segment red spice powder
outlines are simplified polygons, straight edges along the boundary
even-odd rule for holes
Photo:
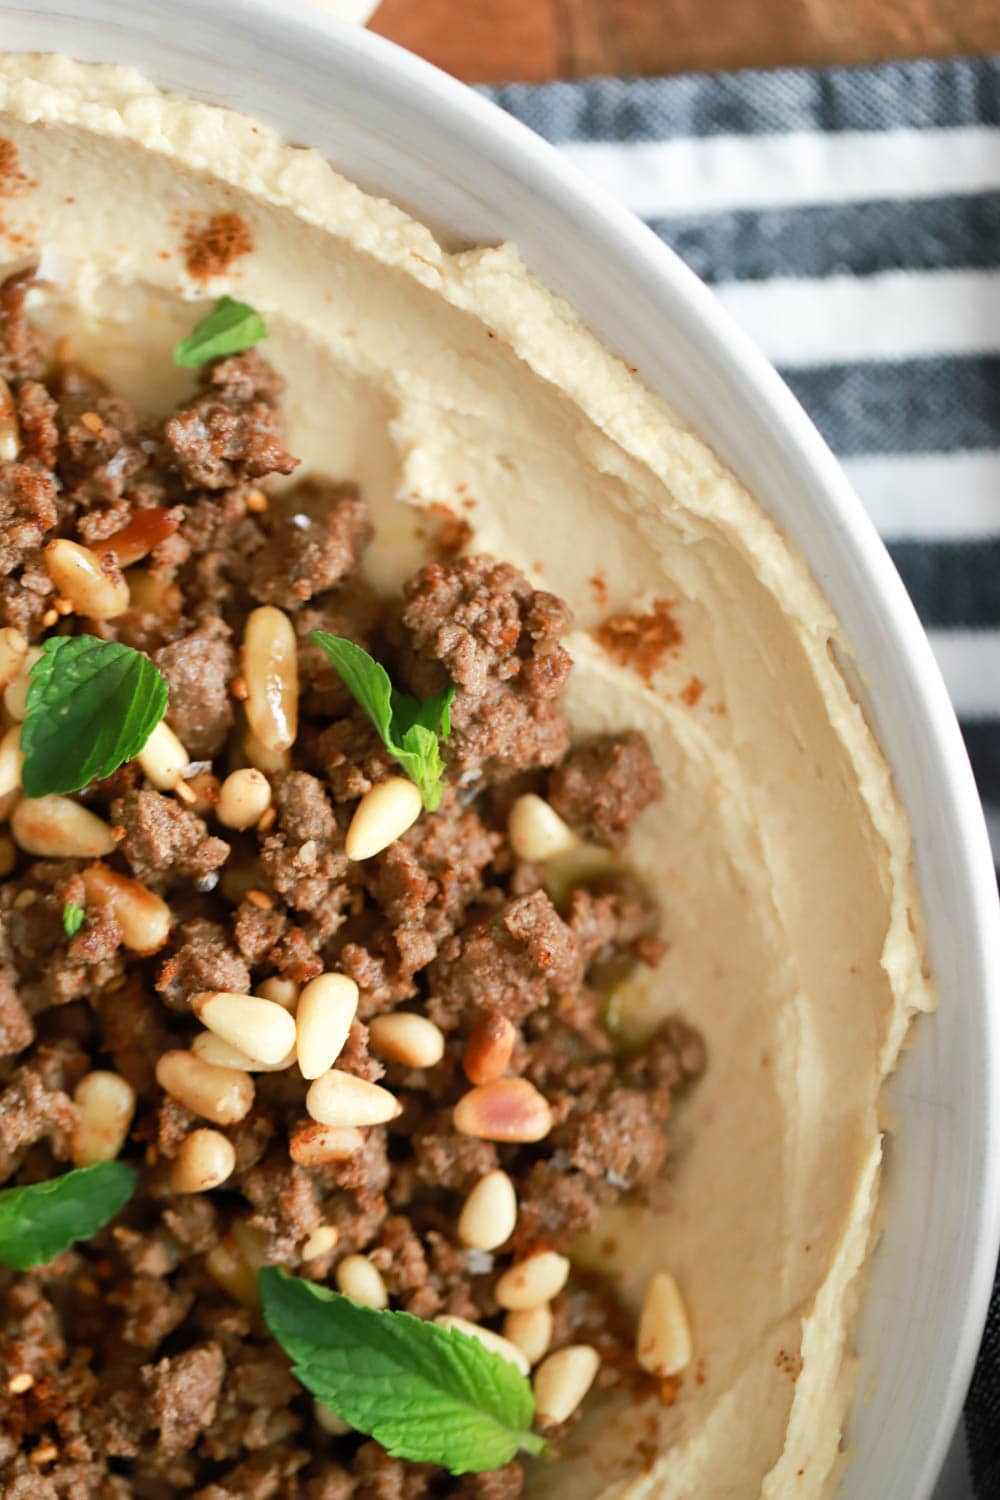
[[[7,138],[0,138],[0,197],[11,197],[16,196],[37,185],[20,167],[18,148],[13,141]]]
[[[671,602],[657,599],[648,613],[640,615],[623,613],[611,616],[594,630],[593,637],[613,659],[637,672],[648,683],[668,652],[675,650],[683,643],[683,632],[673,616]]]
[[[185,263],[188,272],[195,279],[205,281],[226,271],[236,259],[253,251],[254,243],[250,226],[241,216],[231,211],[214,214],[207,219],[190,225],[184,235],[183,248]]]
[[[6,138],[0,138],[0,194],[6,195],[10,193],[19,176],[18,165],[19,161],[18,152],[14,142]]]
[[[433,502],[426,508],[437,524],[433,536],[434,546],[445,561],[453,557],[465,547],[473,535],[473,529],[469,522],[458,515],[442,502]]]
[[[689,707],[695,707],[700,700],[704,692],[704,682],[696,676],[692,676],[680,694],[682,702]]]

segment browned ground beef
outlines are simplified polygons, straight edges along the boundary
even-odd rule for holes
[[[379,600],[357,571],[373,528],[355,488],[307,478],[274,495],[268,479],[296,468],[283,443],[279,379],[256,351],[207,366],[198,393],[163,424],[145,422],[87,372],[59,362],[23,314],[23,281],[0,287],[0,366],[20,415],[20,460],[0,464],[0,615],[38,640],[54,597],[40,548],[56,535],[96,544],[155,507],[158,540],[139,565],[166,602],[91,628],[149,651],[171,686],[168,720],[197,762],[187,801],[149,786],[134,763],[82,794],[112,824],[117,847],[107,863],[161,893],[173,912],[171,934],[161,952],[137,958],[107,906],[88,906],[80,861],[19,860],[0,890],[0,1180],[22,1184],[49,1176],[69,1160],[76,1084],[90,1068],[115,1068],[137,1088],[140,1102],[123,1157],[141,1169],[141,1190],[115,1223],[46,1266],[21,1275],[0,1270],[0,1500],[155,1500],[177,1493],[203,1500],[418,1500],[419,1496],[514,1500],[523,1486],[522,1464],[462,1479],[392,1458],[367,1438],[327,1436],[255,1309],[213,1278],[205,1257],[217,1247],[301,1270],[305,1238],[320,1224],[334,1225],[340,1240],[304,1268],[325,1281],[348,1252],[368,1251],[397,1306],[425,1318],[448,1312],[499,1326],[493,1281],[515,1251],[565,1247],[622,1193],[646,1194],[664,1166],[672,1095],[704,1066],[698,1036],[673,1020],[634,1058],[616,1051],[602,1024],[606,977],[659,954],[657,911],[626,873],[552,904],[539,869],[514,857],[504,827],[513,787],[546,788],[557,809],[585,835],[619,848],[630,821],[661,790],[648,746],[633,732],[572,748],[559,696],[571,666],[560,640],[569,611],[505,564],[479,555],[425,565],[396,600]],[[351,974],[361,989],[359,1012],[338,1067],[393,1089],[404,1110],[348,1160],[312,1170],[290,1160],[289,1135],[307,1120],[298,1069],[257,1075],[253,1110],[228,1132],[238,1156],[234,1175],[212,1195],[171,1194],[169,1164],[198,1118],[155,1085],[155,1059],[196,1035],[190,999],[204,989],[249,993],[270,977],[302,982],[326,969]],[[350,864],[343,840],[358,798],[393,769],[377,735],[306,635],[318,627],[362,641],[419,698],[457,684],[442,805],[374,859]],[[273,813],[259,829],[233,835],[214,819],[211,806],[243,735],[238,648],[248,611],[263,602],[289,612],[301,639],[301,720],[291,768],[273,775]],[[537,1145],[497,1145],[454,1132],[451,1108],[469,1086],[461,1067],[463,1044],[484,1014],[516,1028],[510,1071],[532,1080],[552,1105],[554,1129]],[[573,1281],[557,1301],[555,1346],[586,1339],[606,1355],[601,1382],[639,1381],[629,1329],[609,1292]],[[521,1208],[513,1244],[495,1255],[464,1250],[454,1231],[464,1193],[498,1164],[514,1178]],[[443,1063],[422,1073],[370,1055],[368,1022],[399,1006],[426,1012],[447,1035]],[[88,907],[85,927],[68,940],[61,913],[67,900]]]

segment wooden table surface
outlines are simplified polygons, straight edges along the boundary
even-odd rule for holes
[[[901,57],[1000,52],[1000,0],[383,0],[371,24],[377,30],[468,82],[535,81],[600,74],[649,74],[756,66],[858,62]]]

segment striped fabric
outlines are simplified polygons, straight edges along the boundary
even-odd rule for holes
[[[847,469],[885,540],[925,622],[963,725],[990,820],[1000,836],[1000,60],[907,63],[861,68],[505,87],[490,91],[495,100],[561,148],[585,172],[645,219],[701,276],[777,365]]]
[[[688,261],[776,364],[844,464],[884,538],[924,620],[961,719],[1000,858],[1000,59],[904,63],[858,68],[505,87],[488,91],[497,102],[552,142],[590,176],[641,216]],[[1000,1498],[1000,1295],[996,1297],[967,1412],[967,1427],[978,1500]]]

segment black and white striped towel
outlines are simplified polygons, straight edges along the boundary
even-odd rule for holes
[[[558,146],[588,174],[653,226],[698,272],[776,364],[841,459],[882,534],[924,620],[962,722],[1000,859],[1000,59],[889,64],[870,67],[505,87],[488,92],[498,103]],[[998,1289],[965,1416],[978,1500],[1000,1500],[1000,1295]]]

